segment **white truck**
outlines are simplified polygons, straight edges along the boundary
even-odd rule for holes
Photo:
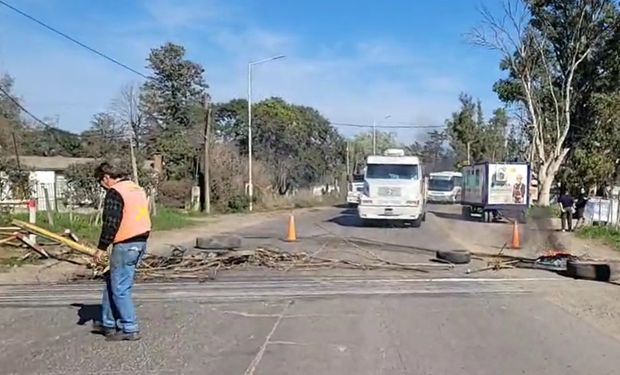
[[[461,201],[462,173],[458,172],[444,171],[446,172],[440,172],[430,173],[428,191],[428,202],[445,203],[456,203]]]
[[[359,204],[360,195],[363,190],[364,186],[364,174],[353,174],[350,179],[347,195],[347,204],[352,207]]]
[[[426,211],[426,197],[427,181],[423,178],[421,160],[415,156],[405,156],[404,150],[398,149],[387,149],[383,156],[367,156],[366,169],[364,177],[364,187],[359,199],[358,215],[363,224],[373,220],[383,220],[409,222],[415,227],[419,227],[425,219]]]

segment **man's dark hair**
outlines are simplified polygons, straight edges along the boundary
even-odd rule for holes
[[[107,162],[103,162],[95,169],[94,176],[98,181],[102,180],[105,175],[107,175],[111,178],[116,179],[123,178],[127,176],[127,174],[119,168]]]

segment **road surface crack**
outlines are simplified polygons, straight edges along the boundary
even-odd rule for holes
[[[258,352],[244,373],[244,375],[253,375],[256,369],[263,357],[267,346],[270,342],[272,337],[282,321],[287,310],[292,305],[294,301],[291,300],[286,304],[281,312],[277,315],[277,319],[274,324],[271,330],[266,337]]]

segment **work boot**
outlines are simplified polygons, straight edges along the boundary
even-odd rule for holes
[[[100,322],[94,322],[93,324],[93,328],[91,332],[91,333],[95,334],[99,334],[104,336],[107,337],[112,335],[116,333],[117,332],[116,328],[112,328],[103,326]]]
[[[135,332],[127,333],[120,331],[118,331],[112,334],[113,335],[106,336],[106,341],[136,341],[141,339],[141,337],[139,332]]]

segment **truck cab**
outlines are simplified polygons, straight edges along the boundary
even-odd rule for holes
[[[461,198],[462,177],[462,173],[458,172],[444,171],[446,172],[439,172],[431,173],[429,177],[428,198],[429,202],[446,203],[455,203],[460,202]]]
[[[422,166],[420,160],[417,156],[405,156],[404,150],[398,149],[389,149],[381,156],[368,156],[366,162],[366,170],[364,176],[364,186],[359,200],[358,215],[362,222],[374,220],[409,222],[418,228],[425,219],[426,209],[426,181],[422,175]]]
[[[350,206],[357,206],[359,202],[360,196],[363,190],[364,186],[364,173],[360,174],[353,174],[350,178],[347,195],[347,204]]]

